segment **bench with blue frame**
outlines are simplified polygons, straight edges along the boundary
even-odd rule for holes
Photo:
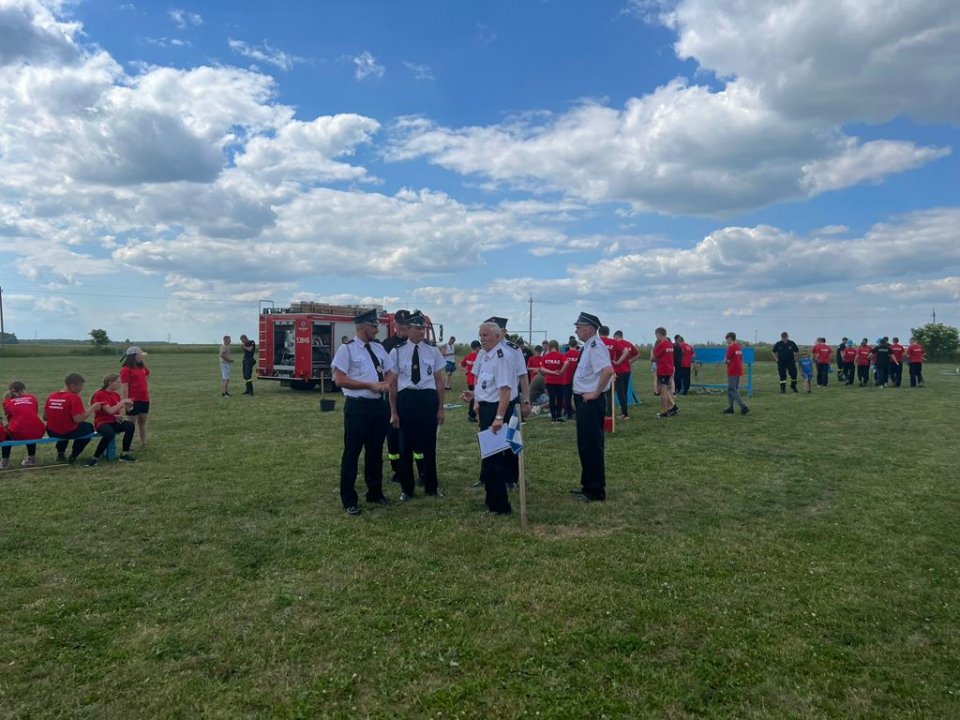
[[[66,440],[62,438],[46,437],[30,440],[10,440],[0,441],[0,447],[10,447],[47,444],[56,443]],[[113,438],[107,448],[105,455],[107,460],[113,460],[117,457],[115,438]],[[76,438],[71,438],[65,441],[70,442],[80,439],[87,439],[92,441],[103,437],[97,432]]]

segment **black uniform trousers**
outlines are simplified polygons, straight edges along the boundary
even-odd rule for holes
[[[422,463],[418,466],[426,495],[436,495],[438,488],[436,461],[437,429],[438,425],[437,416],[439,400],[436,390],[418,390],[410,388],[399,392],[397,398],[397,411],[400,422],[400,462],[398,476],[402,491],[409,496],[414,496],[415,486],[413,469],[414,453],[422,454]]]
[[[342,504],[346,508],[356,505],[359,500],[355,485],[360,453],[364,451],[364,477],[367,488],[366,500],[372,502],[378,501],[384,497],[382,488],[383,446],[389,424],[390,411],[386,400],[348,397],[345,400],[344,415],[344,448],[341,461],[340,478],[340,493]]]
[[[816,363],[817,373],[817,385],[825,387],[828,386],[828,382],[830,363]]]
[[[889,363],[885,364],[881,363],[877,363],[875,366],[875,380],[877,385],[884,386],[888,383],[890,367]]]
[[[791,380],[791,387],[795,389],[796,387],[797,373],[797,367],[795,362],[787,363],[778,362],[777,366],[778,370],[779,378],[782,389],[786,384],[786,378],[789,373]]]
[[[844,371],[844,375],[846,379],[846,385],[853,385],[856,376],[855,373],[855,366],[853,362],[844,362],[843,365]]]
[[[581,483],[584,496],[594,500],[605,500],[605,479],[604,434],[603,425],[606,412],[606,394],[602,393],[596,400],[584,401],[583,396],[575,393],[576,411],[577,444],[581,468]]]
[[[902,380],[902,364],[894,362],[890,366],[890,382],[896,387],[900,387]]]
[[[870,368],[869,365],[857,365],[857,376],[860,386],[866,385],[869,381],[869,372]]]
[[[90,439],[77,439],[95,432],[94,426],[88,422],[82,422],[73,430],[68,433],[62,434],[47,430],[48,437],[63,439],[55,443],[56,451],[59,456],[65,454],[70,439],[74,440],[73,446],[71,452],[71,456],[75,458],[79,456],[90,442]]]
[[[492,512],[503,514],[510,514],[512,510],[507,491],[507,483],[511,475],[510,461],[507,455],[514,455],[511,451],[507,450],[481,459],[480,481],[484,485],[486,493],[486,506]],[[498,403],[492,402],[477,402],[479,425],[481,431],[487,429],[492,425],[497,413]],[[499,431],[506,432],[505,427]]]
[[[691,368],[678,366],[675,370],[674,378],[675,382],[675,395],[687,395],[691,384]]]
[[[915,363],[911,362],[909,365],[909,370],[910,386],[915,387],[923,384],[922,369],[922,363]]]

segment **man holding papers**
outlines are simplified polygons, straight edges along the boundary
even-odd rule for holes
[[[496,322],[484,322],[479,329],[480,347],[473,369],[475,390],[463,392],[463,401],[475,400],[478,414],[480,431],[490,430],[496,434],[505,433],[504,423],[508,408],[517,395],[517,375],[514,359],[501,344],[502,333]],[[506,484],[510,470],[505,453],[510,453],[509,449],[484,457],[481,462],[480,481],[486,489],[486,506],[490,512],[500,515],[510,514],[512,509],[508,496]]]
[[[581,488],[570,491],[585,502],[605,500],[605,472],[603,423],[606,412],[605,395],[614,373],[609,352],[597,334],[601,323],[597,316],[582,312],[575,323],[576,333],[582,344],[582,348],[573,378],[573,389],[576,412],[577,444],[581,465]]]

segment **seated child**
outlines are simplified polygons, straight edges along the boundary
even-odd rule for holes
[[[56,445],[58,462],[74,463],[90,441],[83,437],[91,434],[95,431],[93,425],[85,420],[100,409],[100,405],[96,403],[85,409],[80,395],[86,379],[76,373],[70,373],[65,378],[65,389],[51,394],[46,400],[44,414],[47,424],[48,437],[62,439]],[[72,451],[69,457],[65,454],[70,439],[74,440]]]
[[[86,462],[87,467],[96,465],[118,433],[123,433],[122,452],[117,459],[123,462],[133,462],[137,459],[129,453],[136,426],[122,416],[125,410],[133,406],[134,400],[121,398],[119,391],[121,383],[119,374],[111,373],[104,377],[101,389],[95,392],[91,398],[91,404],[100,406],[94,417],[94,427],[102,436],[94,452],[94,457]]]
[[[24,383],[17,381],[12,381],[8,387],[8,392],[4,395],[3,408],[4,414],[8,421],[8,428],[7,433],[10,440],[30,440],[42,438],[45,431],[45,426],[38,413],[39,407],[37,398],[31,394],[27,393]],[[30,444],[26,446],[27,456],[21,464],[26,467],[36,465],[36,444]],[[0,470],[9,467],[9,460],[12,447],[2,447],[2,459],[0,459]]]

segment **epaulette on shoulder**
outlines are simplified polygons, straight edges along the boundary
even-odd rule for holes
[[[591,343],[591,347],[596,347],[596,340],[594,339]]]
[[[512,349],[518,349],[518,345],[517,345],[511,341],[506,341],[505,344]]]
[[[503,358],[504,356],[503,350],[500,348],[498,348],[497,351],[497,357],[499,358]]]
[[[356,339],[351,339],[342,344],[347,345],[348,345],[354,342],[355,340]]]

